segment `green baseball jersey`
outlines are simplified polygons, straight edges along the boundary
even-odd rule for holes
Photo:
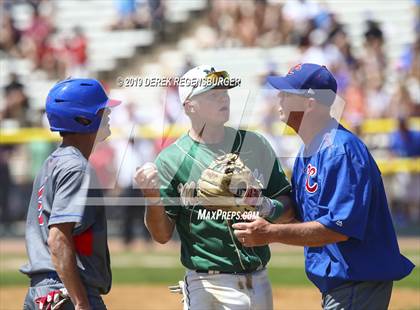
[[[290,193],[291,187],[268,141],[260,135],[253,132],[233,129],[225,126],[225,134],[223,142],[215,144],[205,144],[194,141],[188,134],[184,135],[160,153],[155,162],[157,166],[162,184],[160,190],[168,216],[174,220],[181,242],[181,262],[185,267],[195,270],[217,270],[227,272],[242,272],[255,270],[266,265],[270,258],[270,251],[268,246],[247,248],[243,246],[235,237],[231,226],[236,219],[217,218],[203,217],[203,207],[198,204],[196,197],[196,185],[203,170],[207,168],[215,158],[223,154],[237,152],[245,165],[253,171],[253,175],[263,184],[263,195],[270,198]]]

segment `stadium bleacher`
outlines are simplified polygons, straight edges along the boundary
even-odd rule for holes
[[[89,39],[88,50],[88,71],[91,76],[96,76],[100,72],[119,72],[117,59],[132,59],[143,55],[136,55],[136,48],[142,46],[151,46],[154,41],[154,33],[148,29],[109,31],[109,27],[116,14],[113,1],[106,1],[94,0],[89,1],[73,0],[56,2],[54,21],[58,31],[66,31],[77,25],[82,27]],[[181,66],[186,55],[191,55],[195,63],[212,63],[216,66],[224,67],[235,76],[240,76],[244,83],[252,89],[258,86],[252,79],[266,67],[267,60],[274,62],[278,67],[279,72],[287,71],[291,56],[295,53],[295,46],[284,46],[268,49],[264,48],[218,49],[203,50],[194,45],[194,40],[183,37],[173,49],[162,52],[157,63],[149,63],[140,68],[133,68],[133,74],[139,74],[159,76],[162,72],[175,72]],[[413,2],[409,0],[404,0],[396,2],[388,2],[385,6],[383,1],[373,0],[366,1],[363,6],[356,2],[339,2],[330,0],[322,2],[329,7],[331,11],[336,12],[341,22],[345,25],[355,49],[362,46],[363,42],[364,21],[368,15],[382,23],[385,31],[387,55],[391,61],[395,61],[406,45],[414,40],[414,33],[413,29],[414,17]],[[29,87],[28,94],[35,105],[41,105],[46,92],[54,81],[48,80],[42,72],[37,72],[34,76],[30,61],[23,59],[14,59],[6,58],[1,60],[0,86],[4,86],[9,72],[13,71],[23,78],[25,83]],[[166,1],[168,21],[173,23],[188,22],[189,12],[204,10],[207,2],[203,0],[191,1]],[[27,24],[31,14],[27,4],[18,4],[13,7],[13,16],[21,27]],[[392,80],[392,68],[389,73]],[[99,7],[101,14],[96,14]],[[242,65],[247,62],[247,66]]]
[[[155,36],[152,29],[120,30],[110,31],[111,23],[116,17],[115,3],[111,1],[91,0],[93,1],[72,0],[54,2],[55,7],[54,24],[58,32],[66,32],[78,25],[83,29],[89,41],[88,46],[88,63],[87,70],[90,76],[97,77],[100,72],[107,72],[118,71],[118,60],[129,60],[136,57],[136,48],[150,46],[155,42]],[[49,80],[43,72],[33,72],[33,65],[28,59],[16,59],[8,57],[2,57],[0,64],[2,69],[0,75],[0,87],[3,88],[10,72],[16,72],[28,88],[28,95],[36,106],[42,106],[45,94],[55,81]],[[189,16],[191,12],[203,10],[207,3],[203,0],[195,0],[193,1],[167,1],[166,6],[167,23],[175,25],[188,22]],[[19,3],[12,7],[12,15],[18,27],[23,28],[28,25],[31,14],[31,8],[29,4]]]

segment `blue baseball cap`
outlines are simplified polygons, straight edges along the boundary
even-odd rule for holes
[[[51,131],[85,133],[92,133],[98,131],[102,118],[98,113],[101,109],[114,107],[120,104],[121,101],[108,98],[108,97],[100,82],[94,79],[88,79],[76,78],[61,81],[54,85],[48,95],[46,102],[46,112],[50,125]],[[80,121],[82,117],[85,121]]]
[[[283,77],[277,76],[269,76],[267,79],[268,83],[273,87],[284,92],[304,96],[310,98],[314,98],[320,103],[328,105],[332,105],[335,99],[337,88],[337,83],[334,77],[331,73],[325,66],[311,63],[306,63],[302,64],[299,64],[291,68],[287,74]]]

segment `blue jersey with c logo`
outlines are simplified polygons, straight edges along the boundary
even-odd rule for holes
[[[362,141],[332,119],[327,126],[316,136],[310,144],[301,149],[294,164],[292,183],[294,197],[297,203],[299,216],[303,222],[316,221],[330,229],[350,237],[347,241],[331,244],[321,247],[305,247],[305,266],[308,277],[322,292],[326,292],[348,281],[375,281],[398,280],[408,275],[415,266],[400,253],[392,221],[380,172],[373,158]]]

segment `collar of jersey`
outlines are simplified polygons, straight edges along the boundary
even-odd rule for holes
[[[303,153],[304,157],[309,157],[314,154],[321,149],[321,148],[323,144],[326,133],[330,132],[333,129],[337,129],[339,125],[339,124],[333,117],[332,119],[328,121],[325,127],[319,131],[308,145],[304,145],[303,149]]]

